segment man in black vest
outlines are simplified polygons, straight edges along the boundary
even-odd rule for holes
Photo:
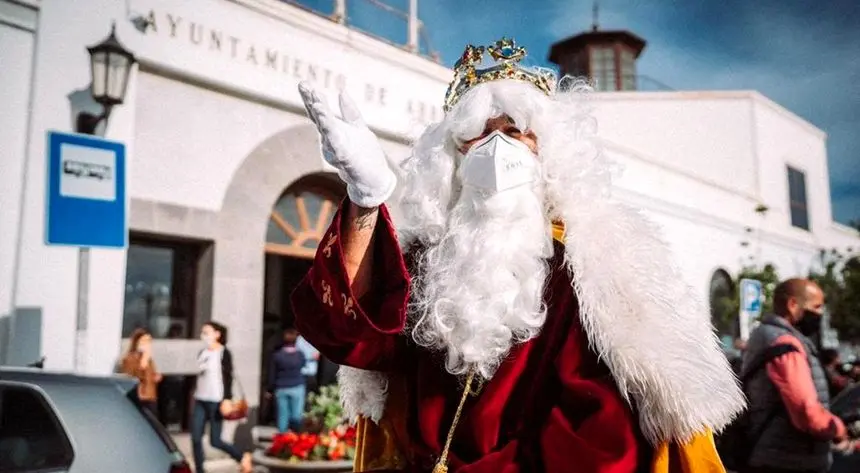
[[[831,448],[847,451],[855,446],[847,441],[845,424],[829,411],[829,395],[826,374],[818,358],[818,347],[824,298],[822,290],[813,282],[802,279],[790,279],[778,285],[774,293],[774,314],[765,315],[760,326],[751,333],[743,360],[742,377],[748,380],[744,388],[749,399],[750,421],[747,434],[752,446],[747,471],[762,473],[801,472],[818,473],[827,471],[832,461]]]

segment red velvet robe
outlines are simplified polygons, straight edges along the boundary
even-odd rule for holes
[[[468,399],[454,437],[448,471],[466,473],[566,472],[587,473],[629,473],[648,470],[652,450],[640,436],[634,413],[621,396],[609,372],[590,349],[578,318],[578,303],[563,263],[563,247],[557,241],[544,297],[548,307],[547,322],[539,336],[514,348],[492,379],[483,386],[479,394]],[[415,345],[403,331],[410,289],[407,259],[401,252],[387,210],[382,207],[375,237],[374,283],[371,292],[356,303],[346,277],[340,237],[341,211],[337,213],[316,254],[313,267],[291,296],[299,332],[325,355],[339,364],[384,372],[405,386],[406,426],[399,438],[400,450],[407,453],[409,471],[430,472],[439,456],[463,390],[460,380],[444,371],[444,356]],[[399,395],[393,387],[388,396]]]

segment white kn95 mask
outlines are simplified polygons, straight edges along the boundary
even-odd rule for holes
[[[513,188],[532,183],[536,176],[536,157],[525,144],[497,130],[472,145],[465,155],[461,164],[460,175],[464,185],[472,186],[493,193],[499,193]]]

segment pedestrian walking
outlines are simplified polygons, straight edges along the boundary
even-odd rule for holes
[[[205,346],[198,356],[199,372],[194,394],[194,402],[191,431],[195,469],[197,473],[204,473],[204,456],[202,439],[207,422],[210,426],[209,437],[211,446],[224,452],[240,464],[243,472],[250,472],[252,468],[250,453],[241,451],[236,447],[221,438],[224,415],[233,410],[232,399],[233,366],[231,353],[227,346],[227,327],[215,322],[209,322],[202,327],[201,336]]]
[[[157,398],[158,386],[164,377],[157,371],[155,363],[152,359],[152,335],[147,329],[139,328],[134,330],[130,337],[129,347],[121,362],[120,372],[138,379],[137,396],[142,407],[148,410],[158,418]]]

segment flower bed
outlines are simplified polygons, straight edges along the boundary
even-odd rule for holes
[[[273,437],[271,446],[265,450],[263,459],[258,462],[270,468],[317,470],[325,469],[326,465],[331,467],[328,471],[350,471],[355,452],[356,431],[345,418],[339,397],[338,386],[327,386],[322,388],[318,394],[311,394],[308,399],[309,409],[305,416],[305,432],[300,433],[292,432],[279,433]],[[290,464],[296,468],[289,468]]]
[[[275,435],[271,446],[266,451],[267,455],[287,460],[303,461],[308,460],[312,461],[327,460],[353,460],[355,451],[355,427],[339,426],[334,429],[321,433],[302,433],[288,432]]]

